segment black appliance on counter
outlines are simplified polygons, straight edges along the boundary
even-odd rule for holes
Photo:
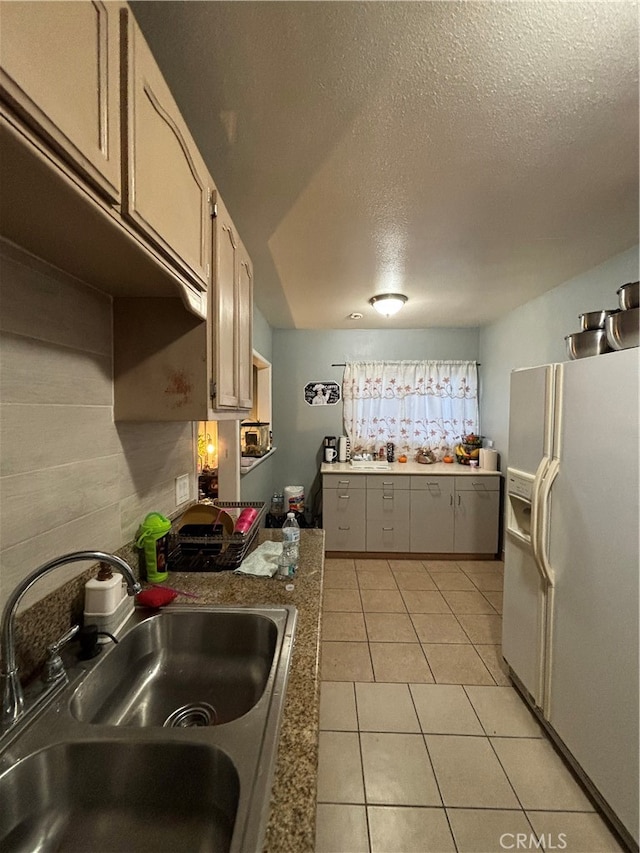
[[[323,442],[322,460],[325,462],[330,463],[337,461],[338,450],[337,447],[337,436],[325,436]]]

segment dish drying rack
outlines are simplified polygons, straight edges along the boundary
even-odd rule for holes
[[[196,535],[177,532],[170,534],[168,566],[170,571],[183,572],[193,571],[204,572],[212,572],[237,569],[248,554],[260,528],[265,514],[266,502],[262,501],[236,502],[215,500],[213,506],[228,513],[235,521],[242,510],[246,508],[254,508],[258,513],[245,533],[235,531],[228,533],[221,524],[209,525],[197,525],[202,529]]]

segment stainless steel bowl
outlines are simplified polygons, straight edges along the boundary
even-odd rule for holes
[[[579,315],[582,330],[590,330],[603,329],[605,326],[605,319],[612,314],[616,313],[619,309],[612,309],[610,310],[603,310],[584,313]]]
[[[598,355],[610,351],[607,340],[605,329],[596,329],[594,330],[587,330],[571,334],[565,337],[568,355],[570,359],[576,359]]]
[[[621,286],[617,291],[620,307],[623,310],[634,309],[640,307],[640,282],[636,281],[627,283]]]
[[[639,346],[640,308],[636,307],[631,309],[621,311],[607,318],[605,328],[607,339],[609,346],[616,350],[620,350]]]

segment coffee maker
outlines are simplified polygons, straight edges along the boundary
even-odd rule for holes
[[[325,463],[334,463],[337,458],[337,440],[336,436],[325,436],[323,442],[323,453],[322,458]]]

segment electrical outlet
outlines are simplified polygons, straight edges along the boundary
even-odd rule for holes
[[[188,501],[190,497],[190,478],[188,473],[175,478],[175,493],[176,507]]]

